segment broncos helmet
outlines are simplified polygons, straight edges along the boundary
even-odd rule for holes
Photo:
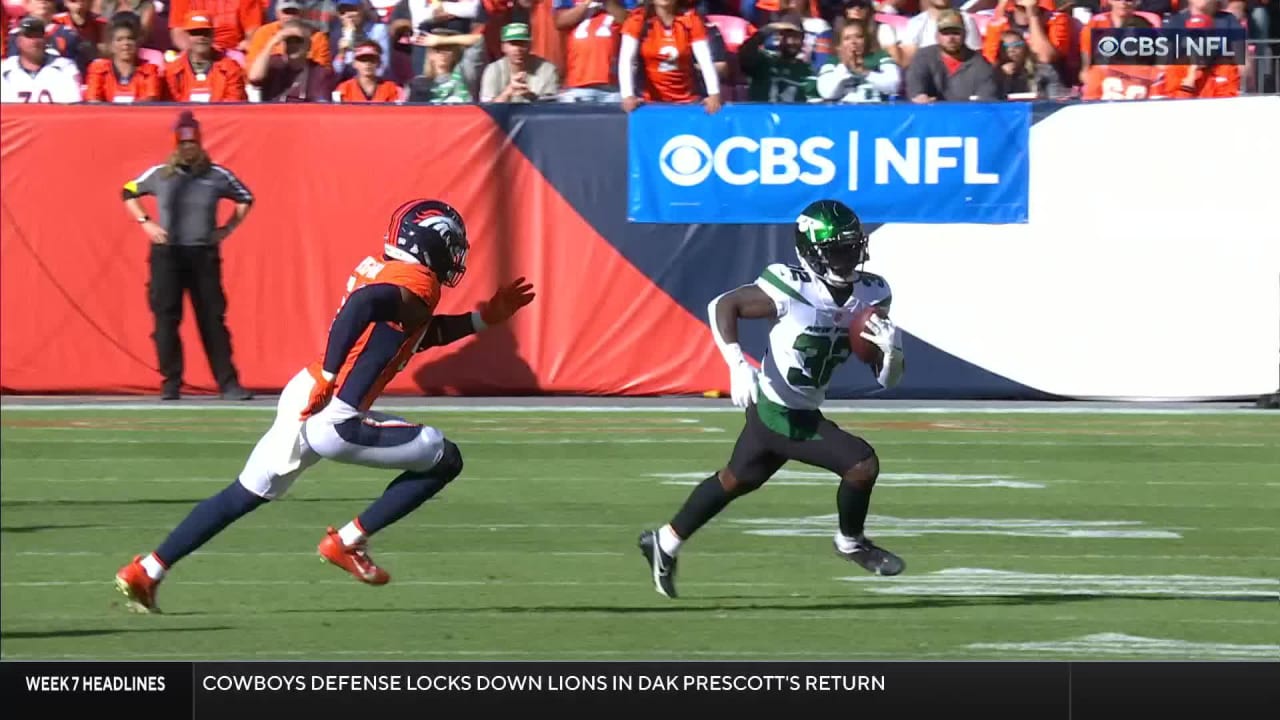
[[[813,274],[834,285],[848,286],[856,279],[858,269],[869,257],[867,250],[868,240],[862,229],[861,221],[855,212],[842,202],[834,200],[819,200],[808,205],[796,220],[795,235],[796,251],[801,264]]]
[[[466,271],[466,259],[469,248],[465,224],[461,215],[448,204],[437,200],[417,199],[402,204],[392,215],[384,241],[384,259],[415,263],[428,267],[445,286],[454,287],[459,283]]]

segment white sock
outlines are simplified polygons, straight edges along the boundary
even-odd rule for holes
[[[670,557],[676,557],[683,540],[676,535],[669,525],[664,525],[658,532],[658,543],[661,550]]]
[[[849,537],[844,535],[837,529],[834,538],[835,544],[840,551],[846,553],[854,551],[858,545],[859,537]]]
[[[356,544],[365,539],[365,534],[358,524],[357,520],[353,520],[339,530],[339,535],[344,545],[349,547]]]
[[[162,563],[155,557],[154,552],[143,557],[140,563],[147,574],[152,580],[162,580],[166,573],[166,569]]]

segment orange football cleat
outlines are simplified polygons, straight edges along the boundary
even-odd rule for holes
[[[157,614],[161,612],[157,605],[156,598],[159,582],[150,578],[146,571],[141,564],[142,556],[136,556],[133,561],[119,570],[115,577],[115,584],[117,588],[127,599],[126,607],[135,612],[150,614]]]
[[[325,538],[318,544],[318,552],[324,560],[345,570],[362,582],[373,585],[382,585],[388,583],[390,579],[389,573],[377,566],[368,553],[367,543],[363,541],[351,546],[345,546],[338,533],[333,527],[328,527]]]

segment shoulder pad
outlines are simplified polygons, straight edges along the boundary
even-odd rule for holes
[[[805,304],[813,304],[805,296],[805,285],[813,282],[813,278],[807,271],[800,267],[779,263],[768,265],[761,273],[755,284],[762,289],[777,302],[782,303],[790,301],[798,301]]]
[[[429,269],[417,264],[397,261],[386,262],[383,272],[379,274],[378,281],[392,283],[405,288],[422,299],[429,307],[434,308],[439,301],[440,293],[440,285],[435,275]]]
[[[867,302],[878,305],[888,306],[892,299],[891,287],[884,277],[875,273],[860,271],[856,283],[859,289],[858,295],[865,298]]]

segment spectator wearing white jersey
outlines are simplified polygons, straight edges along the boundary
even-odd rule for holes
[[[22,19],[15,30],[17,53],[5,59],[0,66],[0,103],[77,103],[83,100],[81,74],[73,61],[48,52],[45,21],[37,17],[27,16]]]

